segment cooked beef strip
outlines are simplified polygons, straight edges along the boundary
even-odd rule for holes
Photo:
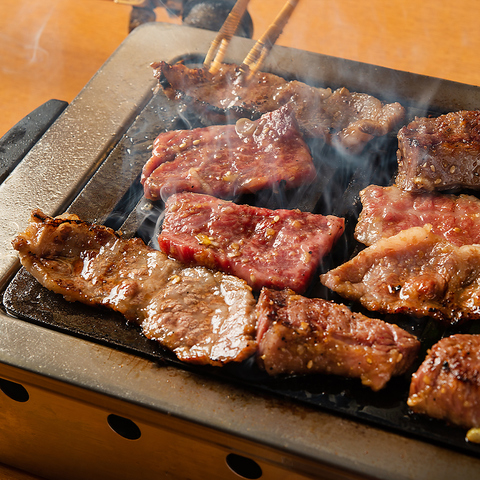
[[[205,193],[223,198],[232,198],[243,193],[257,191],[284,182],[286,188],[292,188],[312,181],[316,175],[310,151],[299,131],[293,113],[288,105],[275,111],[267,113],[254,122],[247,119],[240,119],[236,125],[223,125],[187,130],[179,130],[162,133],[156,138],[152,156],[143,168],[141,180],[146,197],[153,200],[166,199],[171,194],[182,191]]]
[[[288,81],[271,73],[257,72],[247,84],[237,65],[223,65],[217,74],[213,75],[203,68],[190,68],[182,64],[171,65],[165,62],[152,63],[154,74],[169,98],[179,98],[197,105],[199,111],[209,110],[218,120],[221,115],[229,121],[242,117],[256,118],[260,114],[274,110],[288,103],[292,104],[301,130],[307,136],[322,139],[326,142],[351,153],[359,153],[372,138],[385,135],[404,119],[405,109],[398,103],[385,104],[375,97],[362,93],[349,92],[346,88],[340,88],[332,92],[331,88],[315,88],[298,81]]]
[[[412,378],[409,395],[407,403],[414,412],[424,414],[434,418],[442,419],[465,428],[480,427],[480,335],[457,334],[442,339],[430,349],[424,361]]]
[[[450,113],[434,118],[418,118],[400,129],[398,136],[399,149],[397,153],[398,165],[398,171],[396,183],[400,188],[409,191],[423,191],[448,190],[465,188],[472,189],[480,189],[480,111],[459,111]]]
[[[464,195],[456,196],[448,194],[434,193],[415,193],[403,191],[396,186],[383,187],[374,185],[370,185],[360,192],[360,196],[363,207],[355,229],[355,238],[366,245],[371,245],[380,239],[391,236],[411,227],[418,226],[431,225],[431,231],[443,237],[451,243],[457,246],[475,244],[480,244],[480,200],[472,195]]]
[[[122,313],[126,319],[139,325],[146,337],[158,341],[176,354],[179,359],[192,363],[218,365],[232,361],[242,361],[256,352],[255,333],[255,301],[250,288],[243,280],[201,267],[187,268],[164,254],[147,246],[138,238],[124,239],[110,228],[81,221],[75,214],[52,218],[35,209],[28,228],[13,240],[13,246],[19,252],[22,265],[45,287],[64,296],[68,301],[79,301],[90,305],[105,306]]]
[[[397,326],[353,312],[345,306],[317,298],[307,298],[296,294],[290,290],[277,291],[263,288],[257,306],[257,340],[258,346],[257,361],[270,375],[320,373],[360,378],[362,383],[376,392],[385,386],[391,377],[405,373],[411,366],[417,355],[420,345],[416,337]]]
[[[279,288],[288,287],[302,294],[307,288],[315,272],[323,258],[331,249],[344,230],[344,219],[330,215],[326,216],[293,210],[278,209],[273,210],[245,205],[239,205],[207,195],[191,193],[183,193],[170,196],[166,203],[162,231],[158,238],[159,248],[167,254],[186,264],[201,265],[222,270],[244,279],[255,290],[260,290],[264,286]]]
[[[480,245],[468,245],[457,247],[432,232],[428,227],[413,227],[388,238],[379,241],[362,251],[351,260],[319,277],[323,284],[348,299],[358,301],[369,310],[387,313],[408,313],[418,317],[429,316],[440,321],[453,324],[462,321],[480,318]]]

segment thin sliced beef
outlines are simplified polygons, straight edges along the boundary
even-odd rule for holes
[[[419,317],[428,316],[448,324],[467,320],[480,318],[480,245],[466,245],[458,248],[432,232],[428,227],[412,227],[393,236],[379,241],[362,251],[351,260],[319,277],[323,284],[348,299],[358,301],[369,310],[387,313],[407,313]]]
[[[171,350],[182,360],[193,363],[219,365],[232,361],[243,361],[256,351],[255,334],[255,301],[249,287],[243,280],[200,267],[186,268],[176,261],[167,258],[165,254],[147,246],[138,238],[124,239],[109,228],[84,222],[74,215],[52,218],[37,210],[32,213],[31,221],[25,232],[17,236],[13,242],[14,248],[19,251],[22,264],[45,287],[64,296],[68,301],[78,301],[91,305],[104,306],[120,312],[130,321],[139,325],[147,338],[159,341],[162,345]]]
[[[232,121],[242,117],[256,118],[260,115],[278,108],[288,103],[293,106],[301,131],[309,137],[321,138],[326,142],[353,153],[359,153],[372,138],[388,134],[404,117],[404,108],[398,103],[385,104],[375,97],[362,93],[349,92],[346,88],[340,88],[332,92],[330,88],[315,88],[298,81],[288,81],[271,73],[257,72],[248,83],[237,65],[223,65],[217,73],[213,75],[203,68],[190,68],[182,64],[171,65],[165,62],[153,63],[154,73],[169,98],[176,98],[195,105],[200,114],[207,112],[218,122],[222,120]]]
[[[190,130],[179,130],[162,133],[156,138],[152,156],[143,168],[141,180],[146,198],[154,200],[161,199],[165,200],[171,194],[183,191],[204,193],[222,198],[231,198],[244,193],[257,191],[283,182],[286,188],[292,188],[312,181],[316,175],[310,151],[298,130],[296,122],[289,105],[264,115],[258,120],[253,122],[247,119],[240,119],[236,125],[224,125],[207,127]]]
[[[414,193],[404,191],[395,186],[385,187],[371,185],[360,192],[360,196],[363,208],[355,229],[355,238],[366,245],[371,245],[380,239],[391,236],[411,227],[418,226],[431,225],[431,231],[441,236],[456,246],[476,244],[480,244],[480,200],[471,195],[455,195],[436,193]]]
[[[399,130],[398,137],[399,148],[397,153],[398,165],[398,171],[396,182],[399,188],[409,191],[427,191],[459,189],[463,188],[472,189],[480,189],[480,111],[459,111],[450,113],[434,118],[417,118]]]
[[[397,326],[353,312],[343,305],[329,302],[319,298],[306,298],[288,290],[278,291],[263,288],[257,306],[257,336],[258,348],[257,361],[271,375],[321,373],[360,378],[363,384],[376,391],[384,387],[392,376],[401,375],[410,368],[418,353],[420,342],[412,335]]]
[[[465,428],[480,427],[480,335],[456,334],[441,340],[432,347],[424,361],[412,378],[409,395],[407,403],[414,412],[424,414],[434,418],[442,419]]]
[[[279,288],[288,287],[298,292],[305,291],[324,256],[329,253],[331,249],[344,230],[344,219],[333,216],[324,216],[296,210],[273,210],[245,205],[239,205],[210,196],[192,193],[184,193],[171,196],[166,203],[162,231],[158,238],[160,250],[186,264],[202,265],[236,275],[246,280],[254,290],[260,290],[264,286]]]

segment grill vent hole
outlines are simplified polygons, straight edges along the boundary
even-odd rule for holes
[[[113,414],[109,414],[107,418],[107,422],[114,432],[123,437],[130,440],[136,440],[140,438],[141,434],[140,428],[131,420],[127,418]]]
[[[20,384],[4,379],[0,378],[0,390],[6,395],[13,400],[19,402],[25,402],[29,400],[29,395],[26,389]]]
[[[242,478],[249,479],[257,479],[261,478],[262,474],[262,470],[260,466],[253,460],[249,458],[239,455],[231,453],[227,455],[226,460],[228,467],[236,474]]]

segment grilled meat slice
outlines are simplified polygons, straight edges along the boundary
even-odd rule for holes
[[[200,267],[186,268],[162,253],[147,246],[139,238],[125,239],[109,228],[84,222],[74,215],[52,218],[37,210],[32,213],[31,221],[25,232],[17,236],[13,242],[14,248],[19,251],[21,263],[45,287],[64,296],[68,301],[79,301],[90,305],[104,306],[120,312],[131,322],[138,324],[147,338],[159,341],[162,345],[171,350],[182,360],[193,363],[219,365],[232,361],[241,361],[252,355],[256,351],[255,334],[255,302],[251,290],[243,280]]]
[[[450,113],[434,118],[417,118],[399,130],[398,137],[399,148],[397,153],[398,165],[398,171],[396,183],[400,188],[409,191],[436,191],[466,188],[471,189],[480,189],[480,111],[459,111]]]
[[[434,418],[442,419],[465,428],[480,427],[480,335],[457,334],[442,339],[430,349],[427,356],[417,372],[413,374],[407,403],[414,412],[424,414]]]
[[[273,210],[245,205],[239,205],[210,196],[192,193],[182,193],[171,196],[166,203],[164,220],[161,233],[158,238],[159,248],[167,254],[184,263],[216,268],[244,279],[255,290],[260,290],[264,286],[279,288],[288,287],[300,293],[305,291],[322,259],[331,249],[344,230],[344,219],[333,216],[324,216],[296,210]]]
[[[369,310],[387,313],[407,313],[419,317],[428,316],[448,324],[467,320],[480,318],[480,245],[468,245],[457,247],[431,232],[428,227],[413,227],[388,238],[379,241],[362,251],[351,260],[319,277],[323,284],[348,299],[358,301]]]
[[[264,288],[261,293],[257,306],[258,325],[257,323],[258,362],[270,375],[320,373],[360,378],[363,384],[376,391],[384,387],[392,376],[401,375],[410,368],[418,353],[420,342],[412,335],[397,326],[353,312],[343,305],[325,301],[319,298],[306,298],[288,290],[276,291]]]
[[[404,108],[398,103],[384,104],[376,98],[367,94],[350,92],[345,88],[340,88],[332,92],[330,88],[315,88],[298,81],[288,81],[271,73],[257,72],[247,84],[237,65],[223,65],[218,73],[213,75],[203,68],[190,68],[182,64],[171,65],[165,62],[152,63],[154,74],[168,97],[181,99],[198,106],[197,110],[204,113],[207,109],[217,122],[234,120],[243,117],[256,118],[263,113],[275,110],[288,103],[292,104],[302,133],[307,136],[321,139],[351,153],[359,153],[372,138],[388,134],[404,117]]]
[[[170,131],[159,135],[155,141],[152,156],[143,168],[141,180],[146,197],[153,200],[164,199],[176,192],[187,191],[208,194],[223,198],[232,198],[243,193],[257,191],[284,182],[286,188],[292,188],[311,181],[317,176],[310,151],[299,131],[294,117],[289,106],[264,114],[259,120],[252,122],[247,119],[240,119],[236,125],[223,125],[187,130]]]
[[[457,196],[432,192],[414,193],[401,190],[396,186],[382,187],[374,185],[370,185],[360,192],[360,196],[363,208],[355,228],[355,238],[366,245],[371,245],[382,238],[393,236],[403,230],[416,226],[431,225],[431,231],[441,236],[456,246],[476,244],[480,244],[480,200],[472,195],[463,195]]]

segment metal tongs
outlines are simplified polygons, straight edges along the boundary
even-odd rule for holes
[[[251,78],[260,68],[274,44],[280,35],[299,1],[300,0],[288,0],[268,29],[252,48],[245,58],[240,66],[240,70],[248,75],[247,80]],[[250,0],[237,0],[237,1],[216,37],[212,43],[204,61],[204,66],[211,74],[215,74],[219,69],[225,56],[228,46],[247,7]]]

